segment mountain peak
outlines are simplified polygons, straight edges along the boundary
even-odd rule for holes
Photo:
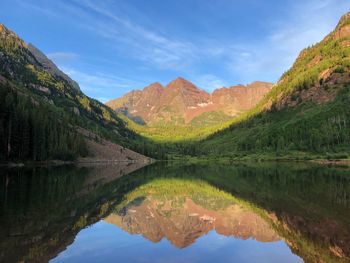
[[[197,87],[191,82],[181,77],[177,77],[177,78],[170,82],[167,86],[168,89],[188,89],[199,90],[199,88]]]
[[[338,22],[337,28],[339,28],[350,24],[350,12],[349,12],[345,14],[340,18],[339,24]]]
[[[4,24],[0,23],[0,32],[2,35],[6,35],[4,34],[14,36],[18,38],[19,38],[14,32],[7,28]]]
[[[26,43],[15,33],[11,30],[6,27],[3,23],[0,23],[0,37],[5,40],[7,39],[11,39],[16,42],[20,44],[20,46],[25,47],[27,47]]]
[[[198,123],[219,123],[232,117],[256,105],[270,89],[272,84],[267,82],[257,81],[246,86],[242,85],[234,86],[226,88],[217,89],[211,94],[197,87],[189,81],[181,77],[172,80],[165,89],[160,83],[156,82],[143,89],[133,93],[127,93],[122,97],[106,103],[114,110],[127,109],[129,114],[142,118],[148,124],[170,123],[181,124],[189,124],[194,118],[198,117]],[[207,120],[199,115],[206,114],[211,117]]]
[[[143,89],[143,92],[154,92],[159,93],[163,92],[164,88],[159,82],[154,82]]]
[[[342,16],[334,32],[334,40],[341,39],[341,38],[350,37],[350,12],[349,12]]]
[[[162,84],[159,82],[155,82],[153,83],[152,83],[148,86],[161,86],[162,88]]]
[[[153,82],[155,83],[152,83],[143,89],[152,88],[163,88],[162,84],[158,82]]]
[[[174,80],[177,81],[190,82],[184,78],[179,76],[180,77],[178,77]]]
[[[0,32],[13,32],[11,31],[2,23],[0,23]]]

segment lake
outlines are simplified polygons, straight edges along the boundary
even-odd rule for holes
[[[192,262],[350,262],[350,168],[320,165],[308,163],[214,163],[186,164],[174,162],[146,165],[126,163],[85,167],[69,167],[71,166],[0,169],[0,262]]]

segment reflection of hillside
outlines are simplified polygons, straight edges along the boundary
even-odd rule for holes
[[[350,262],[350,176],[350,169],[343,167],[329,167],[306,163],[243,163],[232,165],[216,165],[206,164],[186,165],[160,164],[148,167],[140,172],[149,177],[149,181],[153,178],[183,178],[187,180],[200,179],[248,203],[248,206],[257,207],[259,215],[263,217],[289,245],[293,251],[307,262]],[[175,191],[170,187],[170,192]]]
[[[60,167],[52,169],[0,170],[0,262],[35,261],[44,262],[54,257],[71,243],[78,232],[83,228],[105,218],[133,233],[142,233],[154,242],[165,236],[179,247],[189,244],[200,236],[213,229],[220,234],[242,238],[253,237],[262,242],[275,240],[276,235],[270,235],[271,229],[287,242],[291,249],[306,262],[349,262],[350,250],[350,169],[329,167],[299,163],[215,165],[206,164],[182,165],[159,163],[139,170],[128,176],[119,176],[140,167],[134,166],[83,168],[66,168]],[[154,183],[155,179],[167,182],[170,186],[154,188],[150,194],[146,186]],[[173,180],[186,181],[181,187],[174,187]],[[153,216],[162,216],[162,224],[158,226]],[[193,181],[205,182],[196,187],[189,187]],[[148,223],[151,227],[141,222],[141,216],[149,218]],[[259,229],[262,224],[259,220],[269,223],[266,229]],[[164,228],[168,226],[175,230],[172,235]],[[138,212],[140,216],[133,215],[133,210]],[[145,228],[153,232],[145,234]],[[157,207],[162,201],[165,206]],[[192,231],[193,225],[199,232]],[[250,222],[246,226],[241,222]],[[187,196],[182,199],[177,196]]]
[[[253,238],[262,242],[269,242],[278,240],[278,237],[266,222],[253,212],[237,204],[231,203],[226,208],[218,210],[214,210],[206,208],[194,202],[191,198],[183,196],[178,196],[171,200],[161,201],[154,199],[150,196],[138,204],[121,209],[118,213],[113,213],[106,218],[105,221],[116,225],[130,233],[135,234],[141,234],[146,238],[154,242],[159,242],[162,238],[166,238],[174,245],[179,248],[186,247],[194,243],[196,239],[208,233],[209,231],[214,230],[219,234],[227,236],[233,236],[237,238],[244,239]]]
[[[350,234],[348,228],[349,226],[330,218],[311,218],[299,216],[282,212],[271,217],[274,226],[278,229],[278,233],[282,236],[293,251],[295,253],[302,257],[305,262],[350,262]]]
[[[33,170],[12,170],[2,171],[0,184],[1,188],[0,217],[0,262],[46,262],[55,256],[73,242],[76,234],[84,227],[98,221],[108,213],[109,205],[108,200],[118,201],[116,190],[118,190],[118,178],[140,168],[143,164],[133,163],[122,163],[118,165],[93,167],[89,168],[68,168],[61,167],[52,169],[40,168]]]

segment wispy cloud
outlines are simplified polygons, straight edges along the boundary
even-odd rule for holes
[[[103,103],[105,103],[109,101],[110,100],[112,100],[110,98],[100,97],[96,98],[97,100]]]
[[[284,20],[276,20],[269,22],[271,29],[269,34],[263,39],[256,43],[252,42],[246,43],[242,42],[226,48],[224,52],[228,54],[229,58],[226,64],[227,69],[247,82],[264,76],[268,79],[276,81],[279,76],[290,67],[301,50],[306,47],[321,41],[335,26],[341,15],[347,8],[350,9],[350,2],[341,0],[311,0],[295,4],[289,13],[289,16],[281,18]]]
[[[124,74],[122,79],[117,77],[100,73],[88,74],[92,70],[81,69],[77,71],[70,68],[69,74],[80,83],[84,90],[96,90],[97,96],[104,97],[108,90],[125,90],[133,88],[141,88],[147,80],[135,80],[140,69],[150,72],[164,72],[178,75],[183,74],[187,76],[197,85],[209,91],[217,87],[231,85],[239,83],[245,84],[256,80],[277,81],[280,75],[291,66],[296,57],[303,48],[319,41],[333,29],[344,10],[350,10],[350,2],[346,0],[326,0],[290,1],[286,15],[273,14],[261,23],[266,25],[266,34],[255,38],[244,39],[233,32],[231,40],[225,36],[212,39],[202,34],[177,34],[173,32],[161,31],[157,21],[145,16],[142,12],[137,15],[129,13],[128,1],[120,1],[117,8],[110,8],[113,1],[72,0],[68,1],[56,1],[38,6],[29,0],[22,5],[47,15],[55,14],[62,20],[61,14],[74,25],[94,36],[99,45],[109,48],[108,53],[113,54],[118,53],[117,60],[112,61],[109,57],[102,57],[97,60],[90,58],[89,63],[94,64],[107,64],[114,68],[130,67],[128,74],[130,79]],[[57,62],[67,61],[76,58],[73,54],[62,52],[49,54],[50,58]],[[127,61],[127,65],[111,65],[121,61]],[[79,56],[79,60],[87,61],[85,57]],[[119,7],[123,4],[127,7],[123,9]],[[145,18],[149,23],[143,23]]]
[[[56,52],[52,53],[46,54],[48,55],[46,56],[57,63],[61,62],[65,62],[73,60],[78,58],[79,57],[78,54],[70,52]]]
[[[203,74],[205,75],[193,76],[192,80],[193,79],[194,84],[203,89],[209,92],[212,92],[214,89],[223,87],[228,85],[225,81],[218,77],[214,75],[210,74]]]
[[[103,37],[118,43],[119,44],[124,44],[127,51],[128,55],[136,59],[142,60],[153,65],[161,69],[184,69],[195,62],[198,57],[198,49],[194,44],[189,41],[172,38],[148,29],[141,25],[130,20],[126,17],[119,16],[111,12],[107,9],[99,1],[98,3],[84,0],[86,1],[79,1],[79,5],[84,7],[85,10],[93,11],[103,17],[103,21],[94,21],[92,26],[84,26]],[[78,12],[83,12],[82,9]],[[114,45],[120,47],[120,45]]]
[[[61,69],[73,79],[77,81],[80,85],[83,91],[94,95],[94,97],[100,98],[101,101],[105,101],[114,98],[123,94],[125,90],[135,89],[143,87],[143,82],[129,78],[120,77],[113,75],[109,75],[101,73],[96,73],[92,74],[69,68],[64,67]],[[113,94],[113,97],[106,97],[106,94]]]

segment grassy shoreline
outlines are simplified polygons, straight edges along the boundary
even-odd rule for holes
[[[49,160],[47,161],[22,161],[16,162],[12,161],[8,162],[0,162],[0,167],[14,168],[27,167],[48,167],[53,166],[76,165],[93,164],[98,165],[102,164],[104,165],[108,164],[127,163],[142,163],[151,164],[155,162],[156,160],[151,159],[147,162],[146,162],[138,160],[127,160],[129,161],[121,160],[120,161],[114,160],[107,160],[87,161],[81,160],[73,161]]]
[[[277,161],[290,162],[310,162],[329,165],[350,165],[350,158],[345,154],[333,154],[335,155],[326,154],[300,153],[294,153],[288,154],[278,155],[271,153],[256,153],[252,154],[246,154],[227,156],[214,156],[210,155],[206,156],[187,156],[173,155],[168,161],[184,161],[192,163],[212,161],[221,162],[248,162],[252,161],[256,162],[267,162],[272,161],[279,162]]]
[[[258,153],[250,154],[240,154],[229,156],[220,156],[206,155],[208,156],[201,155],[197,156],[183,155],[178,155],[174,154],[169,156],[167,160],[161,160],[149,159],[148,164],[151,164],[157,162],[184,162],[190,164],[210,162],[223,163],[248,162],[307,162],[328,165],[343,165],[350,166],[350,159],[348,155],[343,153],[341,154],[320,154],[300,152],[294,152],[289,154]],[[123,160],[105,160],[87,161],[78,159],[73,161],[52,160],[36,162],[34,161],[18,161],[0,162],[0,167],[16,168],[21,167],[48,166],[76,165],[89,164],[112,164],[129,162],[127,163],[136,163],[141,161],[135,160],[131,160],[127,161]]]

